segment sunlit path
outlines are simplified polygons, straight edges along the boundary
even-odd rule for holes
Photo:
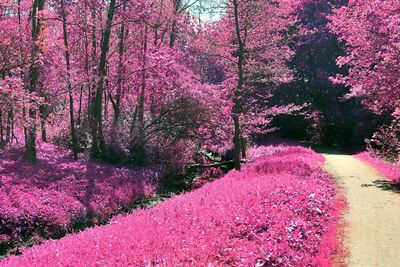
[[[331,154],[325,154],[326,160],[326,169],[332,173],[337,179],[339,183],[344,189],[348,204],[348,210],[344,215],[348,225],[345,230],[346,238],[346,246],[349,250],[349,257],[347,261],[349,266],[380,266],[385,267],[396,266],[400,266],[400,194],[386,182],[385,178],[380,175],[374,170],[357,159],[349,155]]]

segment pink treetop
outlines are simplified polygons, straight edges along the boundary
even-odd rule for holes
[[[395,0],[382,1],[376,0],[369,1],[363,0],[350,0],[348,6],[337,9],[331,19],[331,28],[333,32],[339,35],[340,40],[347,43],[346,55],[337,59],[338,66],[349,66],[349,73],[347,76],[337,75],[334,81],[345,85],[351,87],[351,92],[348,96],[360,97],[368,108],[378,113],[388,110],[392,112],[394,116],[400,117],[400,70],[400,3]]]
[[[293,105],[279,106],[268,108],[266,104],[278,86],[292,80],[292,72],[287,66],[288,60],[292,57],[293,53],[289,46],[290,40],[285,32],[296,22],[296,18],[293,14],[294,9],[297,5],[297,1],[281,1],[277,4],[263,1],[238,1],[238,10],[241,38],[245,44],[244,85],[240,93],[241,110],[240,115],[242,136],[245,137],[251,133],[260,132],[268,132],[274,130],[269,126],[274,116],[299,111],[302,107]],[[220,85],[231,104],[226,106],[231,108],[226,110],[230,117],[233,113],[234,93],[238,83],[237,65],[239,60],[232,1],[227,1],[226,13],[220,20],[202,26],[196,33],[196,37],[189,46],[199,65],[197,71],[211,83]],[[229,131],[233,132],[233,125]]]

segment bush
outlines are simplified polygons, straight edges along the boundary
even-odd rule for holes
[[[395,162],[399,160],[400,152],[400,121],[393,121],[391,125],[387,126],[380,127],[378,131],[374,133],[372,138],[370,140],[366,140],[367,146],[367,150],[379,157],[391,162]]]
[[[112,166],[93,162],[79,161],[73,161],[71,153],[52,145],[39,143],[39,163],[34,166],[24,163],[21,159],[23,152],[23,148],[10,148],[0,153],[0,248],[2,241],[17,245],[33,237],[39,240],[50,237],[58,237],[73,229],[74,225],[83,221],[89,224],[104,222],[114,213],[136,200],[154,194],[160,178],[160,172],[154,168],[129,168]]]
[[[400,163],[395,164],[387,162],[383,160],[378,158],[369,152],[364,152],[356,155],[356,158],[358,158],[377,170],[377,171],[390,180],[394,182],[400,182]]]

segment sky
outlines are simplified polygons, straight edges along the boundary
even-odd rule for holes
[[[190,8],[190,12],[195,16],[199,17],[201,21],[206,22],[210,22],[215,21],[219,19],[223,10],[221,7],[223,0],[188,0],[184,2],[191,4],[192,3],[196,3]]]

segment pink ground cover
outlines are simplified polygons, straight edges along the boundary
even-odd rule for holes
[[[190,266],[329,266],[332,262],[332,253],[338,247],[336,226],[343,203],[338,197],[338,192],[330,177],[319,168],[322,157],[308,149],[300,148],[281,148],[272,155],[260,157],[252,163],[245,164],[241,172],[232,171],[221,178],[209,183],[194,191],[170,199],[150,209],[136,211],[132,214],[116,217],[108,226],[98,226],[66,237],[24,250],[22,256],[12,256],[0,262],[0,266]]]
[[[390,180],[394,182],[400,182],[400,165],[399,163],[395,164],[387,162],[381,159],[375,157],[368,152],[363,152],[356,155],[354,156],[357,158],[361,160],[376,169],[377,171]]]
[[[23,154],[22,148],[10,148],[0,153],[0,242],[17,242],[33,236],[38,239],[65,234],[75,223],[90,220],[95,223],[106,219],[120,208],[130,203],[134,200],[153,194],[155,190],[156,181],[159,175],[157,171],[149,169],[133,169],[122,167],[115,167],[105,164],[83,161],[73,161],[70,152],[49,144],[39,144],[39,163],[35,166],[24,163],[21,158]]]

